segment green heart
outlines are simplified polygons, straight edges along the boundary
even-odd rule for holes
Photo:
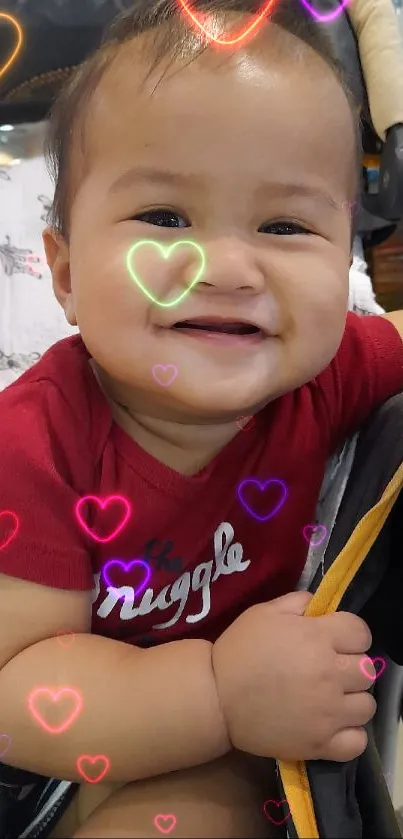
[[[169,308],[181,302],[188,294],[200,279],[205,270],[205,257],[203,249],[199,245],[192,241],[188,240],[181,240],[167,247],[153,240],[140,240],[131,247],[127,255],[126,263],[129,274],[139,288],[152,302],[161,307]],[[132,267],[132,258],[139,248],[147,245],[151,245],[157,248],[166,261],[175,249],[184,245],[189,245],[195,248],[200,257],[200,266],[190,284],[177,298],[170,302],[161,302],[156,298],[152,294],[144,285]]]

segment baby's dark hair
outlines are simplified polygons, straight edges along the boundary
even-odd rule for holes
[[[145,33],[149,33],[153,36],[150,58],[150,72],[167,59],[174,61],[187,55],[187,48],[192,44],[189,61],[193,61],[198,52],[202,53],[208,45],[206,38],[200,38],[200,45],[195,49],[195,32],[177,0],[134,0],[133,8],[116,17],[107,30],[101,45],[87,60],[76,69],[56,100],[51,114],[45,148],[47,166],[55,185],[54,201],[48,216],[48,223],[60,234],[69,240],[69,211],[73,197],[72,156],[75,139],[80,135],[82,153],[84,149],[85,126],[91,98],[108,68],[112,65],[122,45]],[[269,17],[271,22],[296,37],[322,57],[334,72],[342,86],[351,108],[356,135],[357,173],[361,164],[361,147],[360,104],[354,98],[346,73],[336,56],[322,25],[312,17],[300,0],[274,0],[274,6]],[[262,0],[190,0],[190,6],[194,11],[210,15],[224,24],[227,13],[243,15],[258,13],[262,6]],[[221,54],[225,61],[225,51],[232,52],[235,48],[221,47]],[[234,22],[230,23],[230,32],[235,31]]]

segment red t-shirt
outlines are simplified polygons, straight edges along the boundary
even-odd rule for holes
[[[342,343],[334,361],[312,382],[273,401],[257,415],[250,430],[240,430],[233,439],[202,471],[191,477],[178,474],[142,450],[112,419],[110,408],[95,379],[84,344],[77,336],[59,342],[32,368],[0,394],[0,572],[54,588],[93,591],[92,632],[142,646],[190,636],[214,640],[244,610],[255,603],[269,600],[295,589],[305,562],[309,545],[303,535],[304,526],[312,522],[327,459],[347,436],[359,427],[378,404],[403,389],[403,345],[396,328],[383,318],[373,316],[361,318],[349,313]],[[82,499],[94,495],[100,502]]]

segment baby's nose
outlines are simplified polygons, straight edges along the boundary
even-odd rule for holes
[[[246,243],[227,239],[211,243],[205,248],[206,260],[205,271],[200,281],[195,288],[195,292],[225,293],[230,293],[234,291],[241,291],[252,294],[257,294],[263,291],[265,286],[264,273],[257,257],[256,250]]]

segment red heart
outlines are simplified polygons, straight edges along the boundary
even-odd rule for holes
[[[0,550],[6,547],[14,538],[19,528],[19,521],[18,517],[14,512],[8,511],[2,511],[0,514]],[[5,530],[5,536],[2,535]],[[6,517],[8,517],[8,522]]]
[[[229,40],[222,38],[218,38],[212,35],[203,22],[203,17],[209,19],[208,15],[197,14],[191,8],[189,0],[178,0],[187,18],[191,21],[205,34],[208,39],[216,44],[224,46],[230,46],[243,41],[248,35],[257,34],[257,31],[264,25],[266,17],[277,0],[268,0],[263,4],[259,13],[254,18],[252,23],[247,23],[236,37]]]
[[[282,825],[290,816],[289,807],[288,803],[285,799],[280,801],[270,800],[264,802],[263,809],[265,816],[277,826]],[[281,820],[273,818],[267,811],[269,805],[273,805],[278,808],[284,805],[288,812]]]
[[[129,502],[126,498],[116,495],[112,495],[102,499],[96,496],[89,495],[80,498],[76,505],[75,510],[78,521],[83,530],[95,540],[100,543],[107,543],[120,533],[125,526],[131,514],[131,507]],[[89,503],[93,503],[105,513],[103,517],[106,524],[109,528],[109,535],[105,536],[99,536],[86,522],[82,515],[82,509],[84,505]],[[120,520],[116,525],[116,513],[114,516],[114,524],[112,524],[108,516],[107,509],[111,505],[122,507]]]
[[[90,783],[97,783],[102,779],[110,768],[110,760],[104,755],[98,755],[94,756],[86,755],[81,755],[77,760],[76,764],[79,772],[86,781]],[[103,763],[103,768],[96,777],[89,776],[83,767],[84,762],[88,762],[93,767],[97,763]]]

